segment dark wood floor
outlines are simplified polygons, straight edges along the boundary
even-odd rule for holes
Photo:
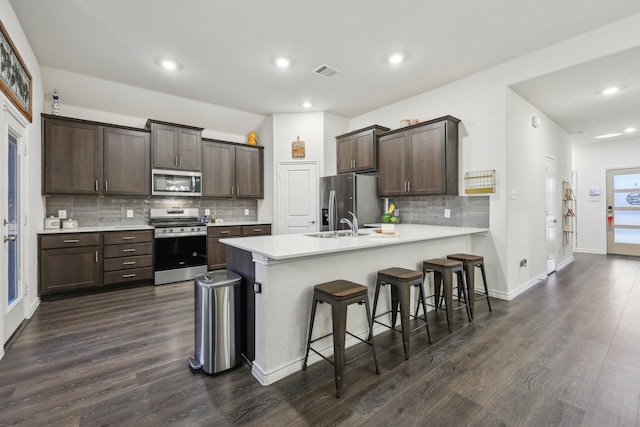
[[[470,425],[533,426],[554,425],[579,426],[640,426],[640,259],[577,254],[573,263],[511,302],[494,300],[494,312],[488,313],[485,303],[478,301],[476,319],[469,325],[458,311],[453,334],[447,332],[444,314],[430,317],[433,345],[428,345],[424,331],[415,332],[411,339],[411,358],[405,362],[399,335],[387,332],[377,337],[381,375],[375,375],[370,358],[364,357],[347,367],[342,399],[335,399],[332,367],[323,361],[267,387],[258,384],[246,366],[218,376],[191,375],[186,360],[193,351],[193,287],[191,283],[139,288],[43,303],[0,362],[0,425],[57,426],[255,425],[266,426],[299,425],[427,425],[459,426]]]

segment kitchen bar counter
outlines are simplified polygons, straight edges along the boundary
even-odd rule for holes
[[[420,270],[423,260],[459,252],[480,253],[489,230],[482,228],[447,227],[401,224],[396,226],[397,237],[348,236],[335,238],[310,237],[303,234],[221,239],[228,247],[228,269],[243,276],[247,324],[243,329],[246,335],[245,355],[253,362],[252,373],[263,384],[270,384],[302,369],[314,285],[337,279],[345,279],[368,286],[371,300],[375,289],[376,271],[391,267],[401,267]],[[349,312],[347,330],[364,337],[367,332],[365,316],[358,309]],[[331,332],[330,309],[320,306],[317,313],[318,335]],[[323,354],[332,354],[332,341],[328,338],[316,343]],[[380,312],[388,310],[388,297],[386,293],[379,301]],[[321,360],[319,356],[310,353],[309,364]],[[348,337],[347,346],[358,344],[357,340]],[[387,330],[377,325],[373,334]],[[486,265],[488,273],[494,268],[490,265]],[[361,228],[360,232],[374,232]]]

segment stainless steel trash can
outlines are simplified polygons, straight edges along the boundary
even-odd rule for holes
[[[192,371],[201,370],[208,374],[215,374],[233,368],[241,363],[240,348],[240,288],[241,278],[238,274],[225,270],[218,270],[195,276],[194,280],[195,344],[195,354],[189,358],[189,366]]]

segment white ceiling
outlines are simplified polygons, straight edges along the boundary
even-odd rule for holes
[[[349,118],[406,98],[634,14],[640,13],[640,3],[636,0],[616,0],[589,2],[588,6],[581,0],[540,0],[533,2],[514,0],[409,0],[398,2],[383,0],[326,0],[322,2],[303,0],[184,0],[10,0],[41,66],[59,69],[257,114],[309,111],[300,106],[306,99],[314,104],[310,111],[325,111]],[[604,77],[620,69],[603,63],[568,70],[518,85],[513,88],[570,131],[587,130],[587,124],[603,119],[605,109],[597,96],[585,97],[584,90],[591,94],[601,86],[593,76]],[[158,67],[157,60],[168,56],[182,63],[180,72],[168,73]],[[315,75],[311,71],[323,63],[336,68],[341,72],[329,80]],[[285,55],[293,59],[293,66],[283,71],[271,63],[277,55]],[[400,51],[407,59],[397,67],[387,64],[387,55]],[[625,77],[631,86],[639,87],[631,74],[620,72],[617,77]],[[635,78],[638,74],[638,52],[633,52]],[[592,102],[597,110],[586,108]]]

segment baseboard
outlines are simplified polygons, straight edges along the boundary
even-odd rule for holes
[[[573,256],[571,256],[559,264],[557,265],[556,269],[559,270],[565,267],[570,264],[574,261]]]
[[[589,249],[585,248],[575,248],[574,247],[573,252],[592,254],[606,255],[606,250]]]
[[[41,302],[40,298],[38,297],[29,308],[27,313],[26,314],[26,318],[29,319],[31,318],[39,306]]]
[[[3,347],[1,348],[0,349],[0,360],[2,359],[5,353],[4,351],[4,347]]]
[[[304,354],[303,356],[289,363],[267,373],[255,360],[252,364],[252,375],[263,385],[270,385],[292,374],[302,370],[304,361]],[[310,366],[315,363],[324,360],[320,356],[310,351],[307,365]],[[323,356],[328,357],[332,356],[333,352],[333,344],[321,349],[317,349]],[[345,349],[362,342],[348,335],[345,341]],[[374,336],[380,333],[389,330],[381,325],[377,325],[373,327]],[[362,340],[367,338],[368,332],[366,331],[359,335]]]
[[[541,281],[547,278],[547,274],[545,273],[540,275],[523,284],[513,291],[508,293],[504,292],[490,290],[489,292],[490,296],[501,299],[509,301],[515,298],[530,288],[534,286]]]

